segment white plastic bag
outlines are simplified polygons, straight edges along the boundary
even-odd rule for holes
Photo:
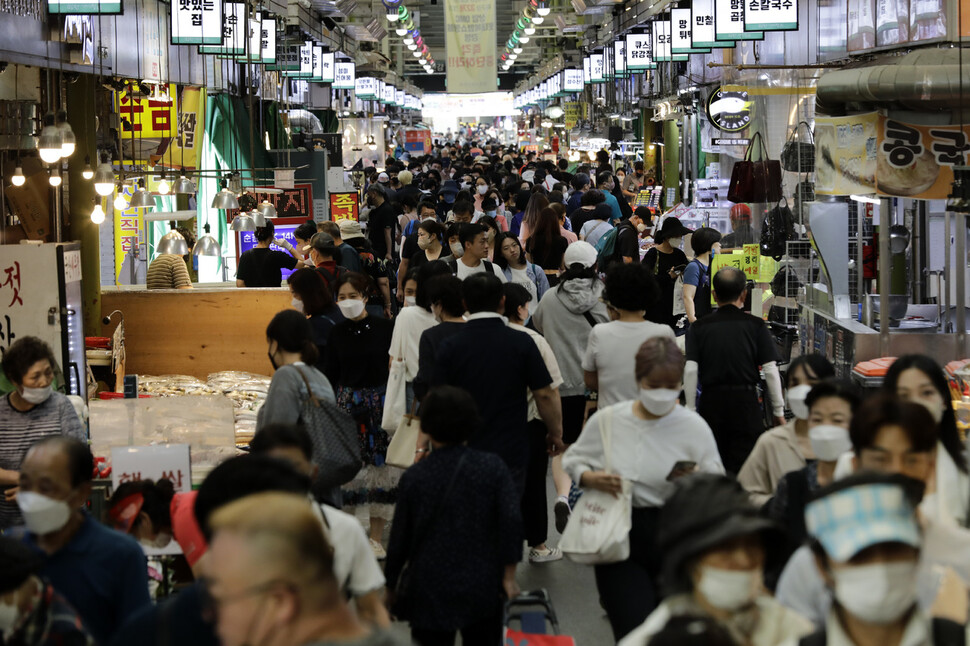
[[[585,489],[571,514],[559,545],[563,553],[574,562],[586,564],[606,564],[624,561],[630,557],[629,535],[632,525],[632,484],[624,478],[621,493],[617,496],[594,489]],[[606,472],[610,474],[612,466],[611,446],[613,406],[602,409],[600,428],[604,450]]]
[[[402,359],[395,358],[391,364],[386,390],[381,426],[386,431],[393,434],[397,429],[407,409],[406,394],[406,362]]]

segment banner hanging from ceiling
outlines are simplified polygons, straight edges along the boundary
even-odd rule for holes
[[[447,93],[471,93],[494,92],[497,88],[496,27],[496,9],[495,0],[444,0],[445,8],[447,70]]]

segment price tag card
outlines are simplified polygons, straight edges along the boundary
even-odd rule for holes
[[[741,269],[749,280],[760,281],[760,244],[745,244],[743,247],[743,260]]]

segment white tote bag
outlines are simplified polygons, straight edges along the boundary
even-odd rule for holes
[[[381,426],[386,432],[395,433],[407,409],[406,396],[406,362],[402,359],[394,359],[391,365],[385,393],[385,398]]]
[[[629,558],[630,551],[629,536],[632,525],[632,484],[625,478],[622,482],[622,492],[616,497],[608,493],[592,489],[586,489],[573,510],[559,545],[563,553],[574,562],[593,565],[620,562]],[[600,429],[604,451],[606,472],[610,474],[612,466],[611,449],[613,406],[601,410]]]

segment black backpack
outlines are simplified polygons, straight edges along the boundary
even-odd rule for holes
[[[797,236],[795,232],[793,215],[787,203],[787,199],[783,197],[776,206],[767,213],[763,222],[760,241],[760,250],[762,255],[770,256],[778,261],[786,254],[786,243],[790,240],[795,240]]]
[[[932,645],[937,646],[966,646],[965,626],[954,621],[940,618],[932,618]],[[826,646],[827,642],[826,633],[824,629],[799,639],[799,646]]]
[[[453,275],[457,276],[458,268],[458,259],[453,256],[450,256],[442,260],[447,263]],[[494,274],[493,266],[491,262],[483,259],[484,270],[485,272]]]

